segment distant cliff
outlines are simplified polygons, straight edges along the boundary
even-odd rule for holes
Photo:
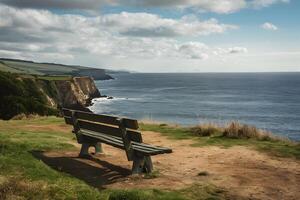
[[[75,65],[68,65],[52,63],[39,63],[31,61],[4,58],[0,58],[0,71],[9,72],[19,74],[25,74],[43,76],[73,76],[73,77],[77,76],[81,77],[82,76],[87,76],[91,77],[96,80],[104,80],[113,79],[107,72],[105,69],[94,68]]]
[[[70,80],[64,81],[66,80],[63,80],[55,81],[58,93],[58,97],[59,106],[69,108],[74,108],[82,110],[87,110],[86,106],[88,106],[91,104],[91,100],[94,98],[100,97],[101,95],[94,82],[92,78],[88,77],[75,77]]]
[[[58,115],[62,107],[72,108],[82,110],[89,111],[86,106],[90,105],[92,99],[101,96],[101,95],[92,78],[88,77],[68,77],[64,78],[50,77],[46,78],[42,76],[20,75],[4,72],[0,72],[0,119],[10,119],[16,115],[24,113],[25,114],[54,115]]]

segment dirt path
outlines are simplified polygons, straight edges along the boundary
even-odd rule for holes
[[[158,133],[145,131],[143,135],[145,142],[158,145],[171,147],[174,150],[172,154],[153,156],[152,158],[155,169],[159,171],[160,175],[156,178],[152,179],[147,179],[130,176],[131,163],[127,161],[125,152],[109,146],[104,146],[105,155],[98,155],[90,160],[77,158],[78,152],[48,152],[37,156],[50,166],[70,174],[85,181],[89,184],[96,187],[115,188],[155,188],[176,189],[185,187],[195,182],[210,183],[225,189],[235,195],[249,199],[300,199],[300,162],[294,159],[271,157],[265,154],[250,149],[246,147],[238,146],[226,149],[217,147],[189,147],[192,141],[186,140],[181,141],[177,140],[170,140],[162,136]],[[204,171],[209,173],[205,176],[199,176],[198,173]]]

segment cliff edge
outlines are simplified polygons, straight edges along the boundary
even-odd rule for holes
[[[50,77],[14,74],[0,71],[0,119],[4,119],[7,120],[12,118],[17,115],[22,114],[29,115],[27,114],[49,115],[59,115],[61,107],[86,111],[90,111],[87,106],[91,105],[91,100],[94,98],[101,97],[101,95],[95,84],[93,79],[89,77],[58,77],[56,76]]]
[[[59,106],[62,107],[81,110],[90,111],[85,107],[91,105],[91,100],[94,98],[101,97],[101,95],[95,84],[93,79],[90,77],[74,77],[70,80],[65,80],[55,81],[58,93],[58,98]]]

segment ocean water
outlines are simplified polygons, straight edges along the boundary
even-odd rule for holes
[[[271,131],[276,134],[282,135],[294,140],[300,140],[300,73],[212,73],[190,74],[151,74],[135,73],[133,74],[121,74],[115,75],[116,80],[102,81],[97,81],[96,84],[102,94],[115,97],[112,99],[95,99],[91,110],[97,113],[124,116],[141,120],[149,120],[167,122],[185,125],[193,125],[211,122],[219,124],[225,124],[231,121],[237,121]]]

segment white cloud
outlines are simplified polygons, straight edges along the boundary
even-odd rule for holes
[[[261,28],[262,28],[266,30],[274,31],[278,30],[278,27],[273,24],[269,22],[267,22],[263,24],[262,23]]]
[[[235,47],[223,48],[216,48],[213,52],[213,54],[220,56],[228,55],[233,54],[247,53],[248,51],[248,49],[244,47],[236,46]]]
[[[85,1],[79,0],[0,0],[0,3],[20,8],[50,9],[77,9],[82,10],[97,11],[102,6],[118,6],[143,7],[141,8],[150,7],[175,8],[192,8],[198,11],[206,11],[224,14],[229,13],[233,13],[245,8],[252,7],[257,8],[266,7],[276,3],[288,3],[290,0],[83,0]]]
[[[280,3],[288,3],[291,1],[289,0],[252,0],[254,1],[250,2],[250,6],[251,4],[254,8],[258,8],[267,7],[273,4]]]
[[[214,33],[222,33],[228,30],[235,29],[239,28],[236,25],[220,24],[217,20],[213,18],[205,21],[201,21],[194,16],[193,15],[185,16],[179,19],[163,18],[157,15],[146,13],[131,13],[123,12],[119,14],[111,14],[98,17],[99,25],[116,32],[122,35],[132,36],[149,37],[164,37],[187,36],[191,36],[208,35]]]
[[[143,58],[147,59],[158,58],[204,59],[208,58],[212,50],[205,45],[199,42],[179,42],[178,37],[192,38],[215,33],[222,33],[228,30],[236,29],[237,26],[225,24],[221,24],[215,19],[210,19],[205,21],[201,21],[194,16],[185,16],[179,19],[163,18],[157,15],[145,13],[131,13],[123,12],[119,14],[114,14],[102,15],[95,17],[87,17],[80,15],[58,15],[44,10],[22,9],[18,9],[6,6],[0,6],[0,47],[7,56],[7,52],[11,52],[16,55],[21,55],[22,53],[30,58],[35,57],[41,58],[58,54],[65,55],[61,58],[71,59],[77,56],[87,55],[123,58]]]
[[[233,48],[229,48],[228,51],[229,54],[246,53],[248,52],[247,48],[243,47],[231,47]]]
[[[190,43],[182,44],[178,49],[178,51],[183,54],[187,56],[187,58],[196,59],[207,59],[209,57],[208,52],[209,48],[204,44],[202,43],[192,42],[188,42]]]

